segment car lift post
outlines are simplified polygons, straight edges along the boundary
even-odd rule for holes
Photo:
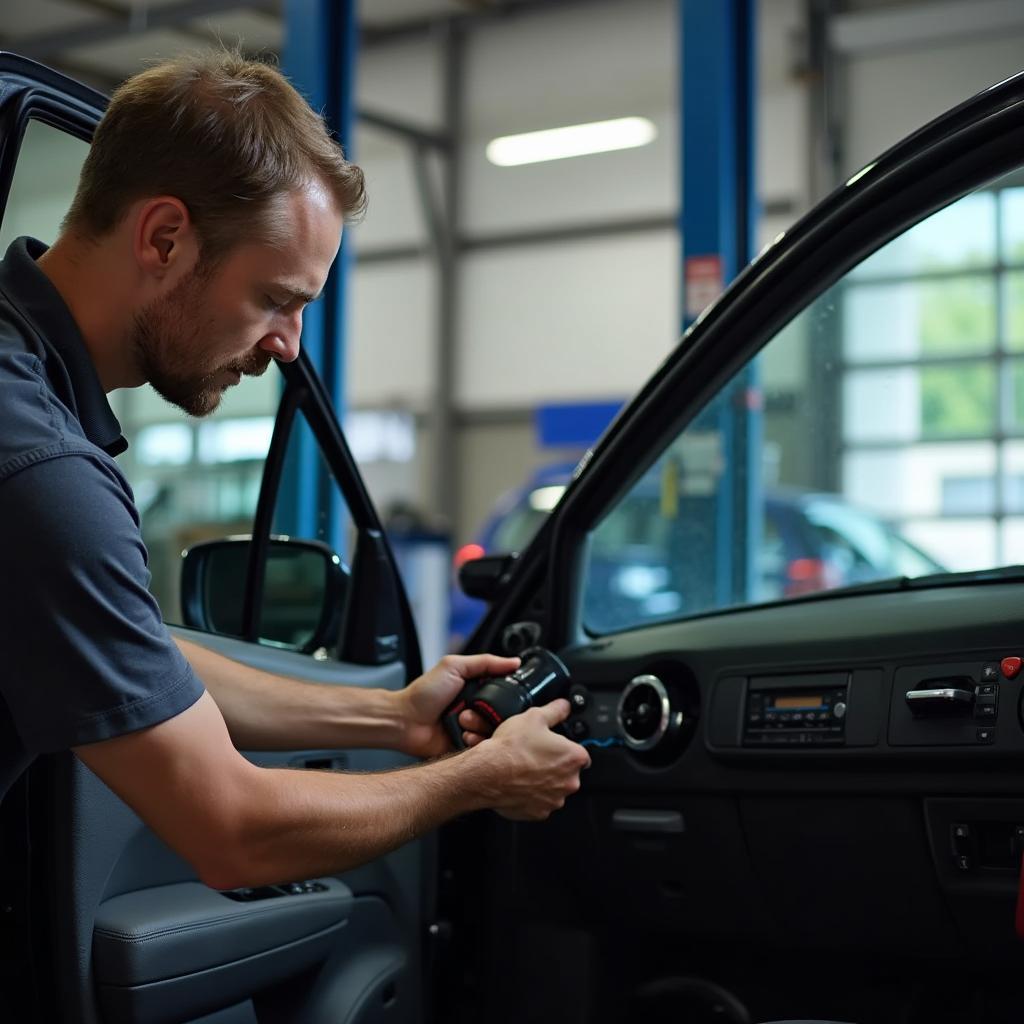
[[[683,262],[683,329],[688,329],[700,313],[752,258],[756,215],[755,160],[755,0],[679,0],[682,200],[680,218]],[[688,428],[688,432],[718,437],[722,466],[712,499],[693,504],[708,521],[700,523],[714,538],[714,587],[704,606],[719,607],[750,600],[755,596],[757,558],[762,536],[761,438],[762,422],[755,366],[747,366],[732,385],[707,407]],[[679,481],[685,486],[685,463]]]
[[[286,0],[284,7],[285,42],[282,69],[315,110],[322,111],[328,126],[343,146],[347,157],[352,158],[355,76],[358,35],[356,0]],[[285,468],[275,525],[282,532],[323,540],[345,557],[346,516],[341,499],[324,466],[311,433],[304,426],[295,433]],[[345,231],[343,243],[319,301],[305,309],[301,343],[325,382],[339,420],[344,410],[345,339],[346,303],[352,264],[352,249]],[[326,523],[326,530],[318,530],[318,523]]]

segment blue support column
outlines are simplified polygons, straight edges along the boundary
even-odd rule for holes
[[[316,110],[321,111],[351,160],[353,143],[355,74],[358,39],[356,0],[284,0],[285,41],[282,70]],[[339,507],[335,491],[322,471],[320,460],[311,436],[305,430],[291,449],[281,490],[278,530],[308,537],[319,536],[340,552],[344,547],[344,510]],[[344,414],[345,322],[352,257],[351,245],[345,240],[319,302],[305,310],[302,343],[327,386],[339,418]]]
[[[755,0],[680,0],[682,193],[680,223],[683,262],[683,329],[688,328],[698,314],[752,258],[756,211],[755,172]],[[763,525],[763,496],[761,484],[761,420],[755,367],[751,366],[700,415],[690,430],[718,434],[725,469],[703,511],[715,541],[714,605],[722,606],[756,597],[756,566]]]

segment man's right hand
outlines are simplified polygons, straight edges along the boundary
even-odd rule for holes
[[[580,772],[590,766],[590,758],[584,747],[553,731],[553,727],[566,720],[570,712],[569,701],[558,699],[548,704],[532,708],[503,722],[489,738],[478,743],[459,760],[472,761],[478,782],[486,785],[488,805],[509,819],[539,821],[564,806],[566,798],[580,789]]]

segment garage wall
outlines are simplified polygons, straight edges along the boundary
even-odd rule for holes
[[[851,174],[907,134],[966,98],[1024,69],[1024,32],[1024,28],[1000,37],[984,34],[941,45],[930,44],[927,49],[909,46],[885,52],[852,53],[846,63],[846,119],[844,137],[842,174]]]
[[[658,231],[625,236],[490,251],[470,256],[464,264],[456,396],[461,409],[532,407],[539,403],[621,397],[634,393],[665,357],[678,336],[676,273],[678,242],[675,231]]]
[[[436,372],[434,355],[437,295],[437,271],[432,259],[422,258],[363,266],[356,271],[350,321],[347,357],[349,403],[359,407],[407,408],[417,411],[429,409],[436,386]]]
[[[567,455],[538,449],[532,426],[534,408],[543,402],[627,399],[677,344],[680,320],[678,206],[680,188],[677,0],[633,0],[576,5],[488,22],[469,32],[465,58],[465,134],[459,216],[471,250],[462,256],[455,389],[459,478],[455,540],[468,539],[502,487],[518,485],[530,469]],[[436,379],[436,316],[432,270],[408,150],[376,129],[360,128],[355,156],[366,170],[371,199],[367,220],[353,233],[358,252],[368,257],[356,267],[348,358],[349,402],[355,408],[405,407],[420,414],[420,451],[429,467],[429,416]],[[763,194],[774,212],[761,226],[761,242],[771,238],[807,206],[806,85],[793,73],[801,44],[802,0],[761,0],[758,168]],[[360,58],[359,106],[429,126],[441,123],[440,41],[426,38],[365,49]],[[498,168],[485,161],[484,146],[497,135],[632,114],[649,117],[659,129],[655,143],[639,149],[517,168]],[[588,238],[551,238],[559,229],[609,227]],[[410,467],[406,479],[418,489],[433,471]],[[523,239],[540,230],[544,239]]]
[[[461,217],[464,235],[482,247],[463,259],[465,277],[458,316],[464,345],[456,399],[462,408],[533,406],[540,381],[578,375],[583,340],[608,353],[617,347],[624,325],[650,323],[650,310],[660,311],[652,325],[634,336],[635,361],[623,381],[621,361],[593,364],[575,390],[581,396],[636,387],[666,353],[676,338],[675,233],[668,224],[655,241],[634,238],[569,245],[491,248],[490,239],[531,230],[674,215],[676,187],[675,0],[638,0],[628,6],[608,3],[512,19],[471,32],[467,40],[465,87],[466,140],[462,160]],[[428,354],[435,350],[433,307],[427,303],[429,256],[410,257],[383,265],[368,264],[357,269],[349,369],[350,399],[356,406],[401,400],[418,409],[429,407],[434,380]],[[401,246],[422,247],[427,243],[408,149],[375,129],[359,130],[356,157],[366,170],[372,204],[365,222],[354,235],[358,249],[368,255]],[[659,139],[643,149],[521,168],[497,168],[485,161],[484,146],[497,135],[627,114],[647,115],[659,125]],[[428,38],[419,43],[370,48],[361,56],[359,106],[430,126],[440,122],[439,44]],[[362,356],[363,345],[375,352],[404,348],[411,358],[404,364]],[[607,297],[602,309],[587,312],[597,286]],[[579,337],[570,346],[552,345],[552,335]],[[511,371],[515,393],[502,389]],[[545,317],[559,319],[545,330]]]
[[[675,211],[677,187],[676,49],[676,0],[635,0],[631,4],[605,3],[574,7],[487,26],[471,34],[467,63],[467,144],[463,166],[465,230],[471,237],[489,232],[596,222]],[[482,149],[494,136],[628,115],[648,116],[660,129],[653,144],[636,149],[516,168],[495,167],[487,162]]]

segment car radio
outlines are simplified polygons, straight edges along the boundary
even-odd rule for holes
[[[845,744],[845,725],[847,709],[848,673],[831,673],[809,677],[773,677],[751,678],[748,685],[744,721],[743,746],[820,745],[838,746]]]

